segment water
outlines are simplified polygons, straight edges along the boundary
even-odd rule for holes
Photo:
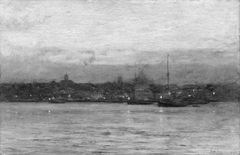
[[[84,103],[55,104],[41,103],[0,103],[1,111],[1,153],[7,155],[46,155],[71,155],[93,155],[97,154],[116,155],[140,154],[159,155],[197,155],[240,154],[239,119],[239,108],[237,103],[222,103],[205,105],[201,107],[167,108],[160,108],[155,105],[145,106],[128,105],[124,104]]]

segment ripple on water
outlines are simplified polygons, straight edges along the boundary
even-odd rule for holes
[[[45,154],[49,155],[66,154],[131,154],[170,155],[189,154],[208,155],[224,153],[229,153],[236,154],[239,147],[239,123],[238,112],[235,104],[228,103],[227,107],[224,103],[211,105],[206,105],[196,108],[189,107],[183,108],[159,108],[155,106],[131,106],[120,104],[98,104],[70,104],[66,105],[34,104],[27,104],[21,103],[17,104],[5,103],[1,103],[1,114],[2,118],[1,135],[2,151],[6,154]]]

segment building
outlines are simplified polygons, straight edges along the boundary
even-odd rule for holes
[[[122,76],[118,76],[118,80],[117,81],[118,85],[122,85],[123,83]]]
[[[71,80],[69,80],[68,74],[65,74],[64,76],[64,80],[61,80],[60,83],[61,87],[64,88],[68,88],[68,87],[73,85],[75,83]]]

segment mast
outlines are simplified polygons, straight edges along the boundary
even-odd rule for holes
[[[240,23],[237,25],[239,26],[238,33],[238,41],[239,45],[238,50],[238,81],[237,79],[238,87],[238,103],[240,103]],[[238,5],[239,5],[238,9],[239,7],[239,12],[238,12],[240,15],[240,0]]]
[[[169,92],[169,74],[170,76],[169,69],[169,63],[168,58],[169,60],[169,54],[167,54],[167,87]]]
[[[134,66],[134,77],[132,91],[131,89],[132,93],[131,91],[132,95],[131,100],[135,101],[135,89],[137,81],[136,70],[136,63]]]
[[[240,103],[240,22],[239,24],[238,27],[239,25],[238,38],[239,45],[238,50],[238,81],[237,79],[238,87],[238,103]],[[239,2],[239,14],[240,12],[240,0]]]

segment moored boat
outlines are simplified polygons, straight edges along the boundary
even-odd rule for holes
[[[170,77],[169,79],[170,74],[169,71],[169,66],[168,62],[169,54],[167,56],[167,92],[163,93],[160,97],[158,101],[158,107],[184,107],[188,105],[189,104],[182,99],[183,98],[179,98],[173,93],[171,93],[169,86]]]
[[[184,107],[189,105],[185,103],[180,100],[176,99],[161,99],[163,100],[159,100],[158,103],[158,107]]]

